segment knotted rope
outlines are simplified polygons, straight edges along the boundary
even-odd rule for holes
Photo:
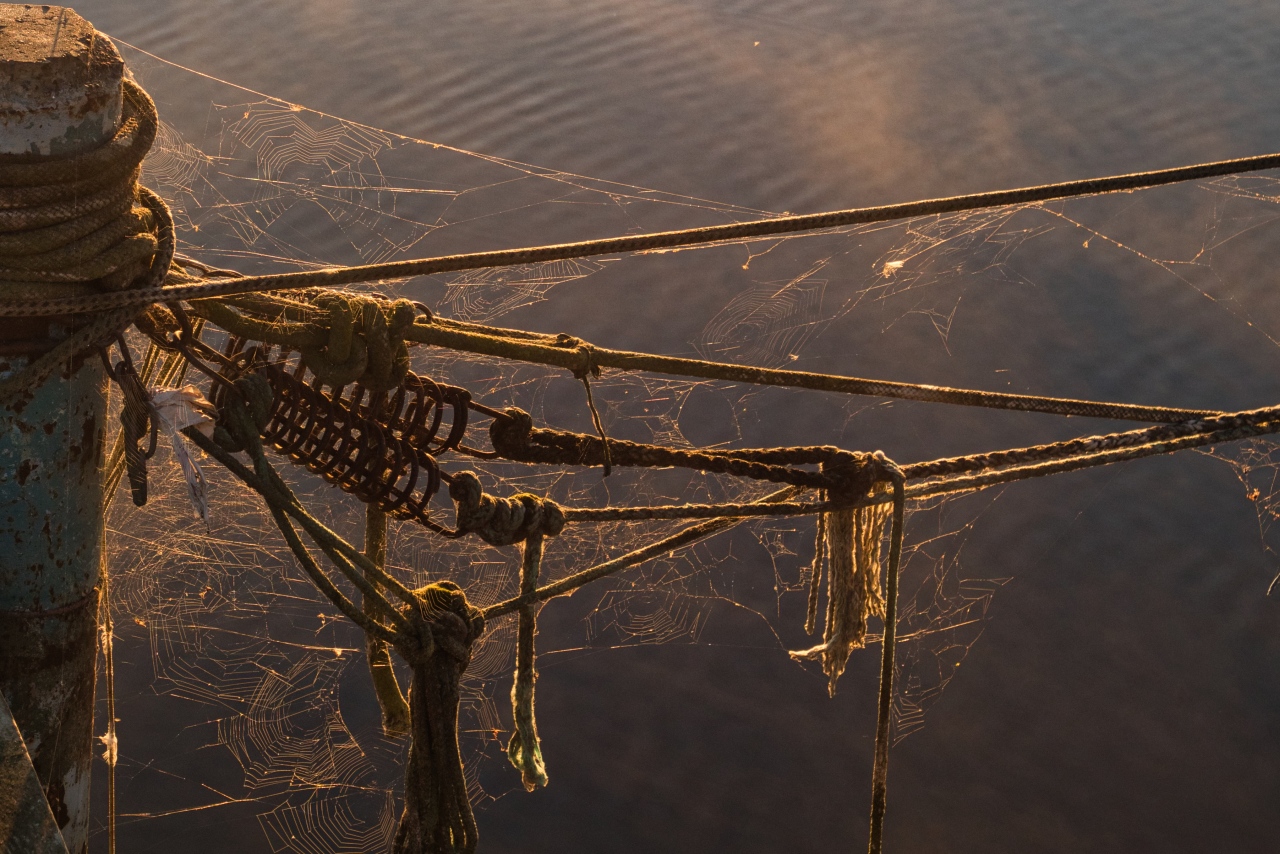
[[[237,310],[236,301],[203,300],[192,303],[192,312],[245,339],[273,343],[296,350],[301,354],[303,363],[324,384],[336,390],[356,382],[376,395],[401,386],[409,366],[406,336],[418,312],[408,300],[388,301],[362,295],[330,291],[318,291],[308,296],[320,315],[302,322],[286,320],[271,322]]]
[[[456,505],[458,534],[473,533],[492,545],[501,546],[523,542],[520,595],[532,596],[537,590],[545,537],[559,535],[565,526],[565,514],[556,502],[527,493],[501,498],[484,493],[478,477],[473,472],[462,472],[454,476],[449,492]],[[508,746],[508,759],[521,773],[523,784],[528,792],[544,786],[548,781],[537,732],[534,710],[536,612],[534,602],[526,601],[518,607],[517,660],[511,696],[515,729]]]
[[[509,498],[502,498],[485,493],[475,473],[464,471],[453,476],[449,491],[456,507],[458,533],[474,533],[490,545],[501,546],[522,542],[534,537],[558,535],[565,527],[564,511],[554,501],[526,493],[518,494]]]
[[[234,381],[234,391],[224,398],[213,440],[190,428],[186,435],[261,495],[291,550],[315,585],[335,606],[373,638],[393,645],[414,670],[409,702],[411,743],[406,768],[405,807],[392,848],[398,854],[470,854],[476,849],[477,833],[456,738],[461,676],[469,663],[472,646],[484,631],[485,616],[467,602],[464,592],[449,580],[411,591],[375,563],[311,516],[267,461],[260,436],[264,390],[271,391],[262,378],[252,374]],[[363,608],[352,602],[318,565],[294,529],[294,521],[302,527],[344,577],[358,589],[365,599]],[[246,451],[253,464],[251,469],[236,459],[233,449]],[[394,607],[381,590],[387,589],[403,603]]]
[[[607,436],[599,413],[594,400],[590,379],[600,377],[601,369],[595,357],[595,349],[588,343],[570,335],[562,334],[558,336],[555,345],[576,350],[582,360],[581,365],[572,371],[573,375],[582,382],[586,395],[586,400],[594,428],[603,446],[602,457],[603,476],[608,478],[612,469],[612,459]]]
[[[869,467],[873,455],[829,446],[801,446],[786,448],[740,449],[728,451],[688,448],[675,448],[595,436],[534,426],[531,415],[518,408],[510,407],[495,416],[488,433],[495,453],[504,459],[528,463],[588,466],[602,465],[607,459],[616,466],[654,468],[676,467],[765,481],[830,490],[839,494],[860,494],[874,482],[874,469]],[[794,467],[815,464],[823,465],[822,471],[816,472]]]
[[[413,675],[410,692],[411,740],[405,775],[405,805],[393,846],[394,854],[472,854],[479,837],[469,798],[457,737],[461,676],[470,662],[472,646],[484,631],[485,621],[479,610],[470,605],[463,591],[450,581],[440,581],[415,591],[418,602],[401,608],[413,629],[398,635],[394,645],[412,666]]]
[[[583,382],[596,437],[535,429],[525,413],[476,408],[495,417],[491,436],[496,454],[514,460],[584,465],[671,465],[789,484],[767,504],[565,510],[549,499],[522,493],[506,499],[487,494],[470,471],[447,477],[457,512],[457,535],[473,533],[494,545],[524,544],[519,596],[480,612],[451,581],[410,590],[385,571],[386,514],[371,505],[363,554],[309,515],[264,457],[262,433],[270,418],[272,389],[260,375],[230,379],[213,440],[189,429],[187,435],[261,495],[303,569],[338,609],[363,629],[390,682],[374,680],[385,711],[400,695],[384,653],[393,645],[413,668],[405,812],[394,840],[397,854],[474,851],[477,836],[457,745],[458,684],[488,615],[516,612],[519,620],[509,756],[529,790],[547,783],[534,716],[536,604],[729,526],[747,515],[817,513],[819,518],[807,628],[815,631],[824,571],[828,598],[822,644],[792,655],[821,660],[832,693],[853,649],[864,644],[870,616],[884,619],[884,637],[873,781],[870,850],[878,853],[882,841],[905,499],[1125,459],[1280,429],[1272,412],[1215,425],[1212,412],[994,393],[739,366],[598,348],[569,335],[549,336],[418,317],[412,303],[315,288],[439,272],[730,240],[1121,190],[1280,166],[1280,155],[1020,190],[545,247],[259,277],[205,269],[193,262],[172,267],[174,235],[169,211],[157,197],[136,185],[139,165],[157,130],[154,105],[136,85],[125,81],[125,117],[112,141],[75,158],[0,158],[0,317],[99,313],[15,378],[0,382],[0,402],[31,389],[67,361],[122,331],[140,306],[193,298],[192,312],[243,338],[293,349],[322,386],[335,392],[355,382],[374,398],[404,386],[410,341],[564,367]],[[904,472],[882,456],[819,448],[698,451],[620,442],[607,438],[589,383],[602,367],[1008,409],[1175,423],[1165,428],[923,464],[914,473],[932,480],[906,491]],[[560,533],[567,521],[683,516],[720,517],[543,587],[538,586],[545,537]],[[123,457],[136,500],[145,498],[145,453],[139,446],[149,422],[147,391],[130,369],[111,371],[125,392]],[[357,606],[320,568],[293,525],[298,524],[363,598]],[[882,596],[881,547],[886,525],[891,525],[888,567]],[[785,503],[805,488],[822,490],[819,503]],[[175,339],[184,358],[195,361],[188,326]],[[264,290],[313,287],[288,297],[264,296]],[[253,465],[248,468],[233,455],[243,450]]]
[[[537,629],[535,607],[532,600],[521,604],[517,612],[518,618],[516,668],[511,695],[513,713],[514,731],[508,745],[508,758],[512,765],[521,772],[522,783],[529,793],[547,785],[548,779],[538,736],[534,712],[534,687],[536,679],[534,642]],[[530,597],[536,592],[544,545],[542,534],[535,534],[525,539],[521,573],[521,596]]]

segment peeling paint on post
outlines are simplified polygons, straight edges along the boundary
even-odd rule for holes
[[[26,400],[0,409],[0,683],[69,851],[78,854],[87,851],[100,552],[103,527],[102,458],[106,416],[105,373],[95,356],[68,364]],[[0,5],[0,154],[60,156],[90,149],[113,134],[120,120],[123,62],[112,44],[76,13],[60,6]],[[12,376],[69,332],[70,317],[41,321],[25,319],[0,324],[0,377]]]

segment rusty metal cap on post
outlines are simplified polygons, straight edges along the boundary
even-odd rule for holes
[[[0,154],[68,155],[94,147],[110,137],[119,125],[122,105],[123,60],[113,44],[70,7],[0,3]]]

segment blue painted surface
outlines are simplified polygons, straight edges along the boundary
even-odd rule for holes
[[[85,363],[69,380],[56,374],[20,409],[0,406],[0,610],[50,610],[71,604],[88,596],[98,582],[102,519],[101,461],[106,419],[105,373],[97,358]],[[15,358],[1,374],[11,375],[21,362]]]
[[[67,854],[67,848],[48,804],[22,737],[4,696],[0,692],[0,854]]]

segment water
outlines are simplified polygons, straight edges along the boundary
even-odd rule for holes
[[[1280,12],[1262,3],[1019,2],[527,3],[175,2],[163,5],[106,0],[76,6],[103,31],[181,64],[307,106],[419,138],[558,169],[766,210],[801,212],[969,192],[1252,154],[1280,149]],[[1192,455],[1024,485],[998,499],[965,547],[968,564],[1014,580],[998,592],[986,630],[925,723],[893,753],[887,838],[891,851],[1274,851],[1280,798],[1280,604],[1263,593],[1277,566],[1262,552],[1252,508],[1225,465]],[[646,647],[543,664],[538,717],[553,776],[546,792],[506,796],[479,814],[485,848],[494,851],[828,851],[864,844],[876,655],[856,657],[835,702],[776,650],[702,646]],[[993,388],[1007,369],[1017,387],[1040,393],[1231,408],[1280,400],[1276,348],[1232,313],[1233,305],[1270,330],[1280,317],[1266,293],[1275,265],[1262,248],[1230,265],[1239,305],[1144,280],[1141,265],[1052,269],[1056,245],[1037,250],[1036,299],[1015,288],[967,295],[944,348],[923,320],[899,323],[883,343],[825,338],[814,343],[814,366],[863,375]],[[537,329],[570,329],[602,344],[684,352],[696,330],[662,309],[670,303],[700,305],[699,288],[644,271],[642,297],[582,290],[508,318]],[[835,438],[909,460],[1061,435],[1042,418],[992,418],[914,406]],[[229,808],[127,823],[127,850],[269,850],[252,814]],[[1135,198],[1127,223],[1198,241],[1158,203]],[[160,783],[135,772],[121,810],[141,812]],[[122,723],[122,754],[149,722],[143,709]],[[819,430],[820,403],[787,442]],[[193,741],[192,755],[225,762]],[[498,233],[492,246],[528,242]]]

